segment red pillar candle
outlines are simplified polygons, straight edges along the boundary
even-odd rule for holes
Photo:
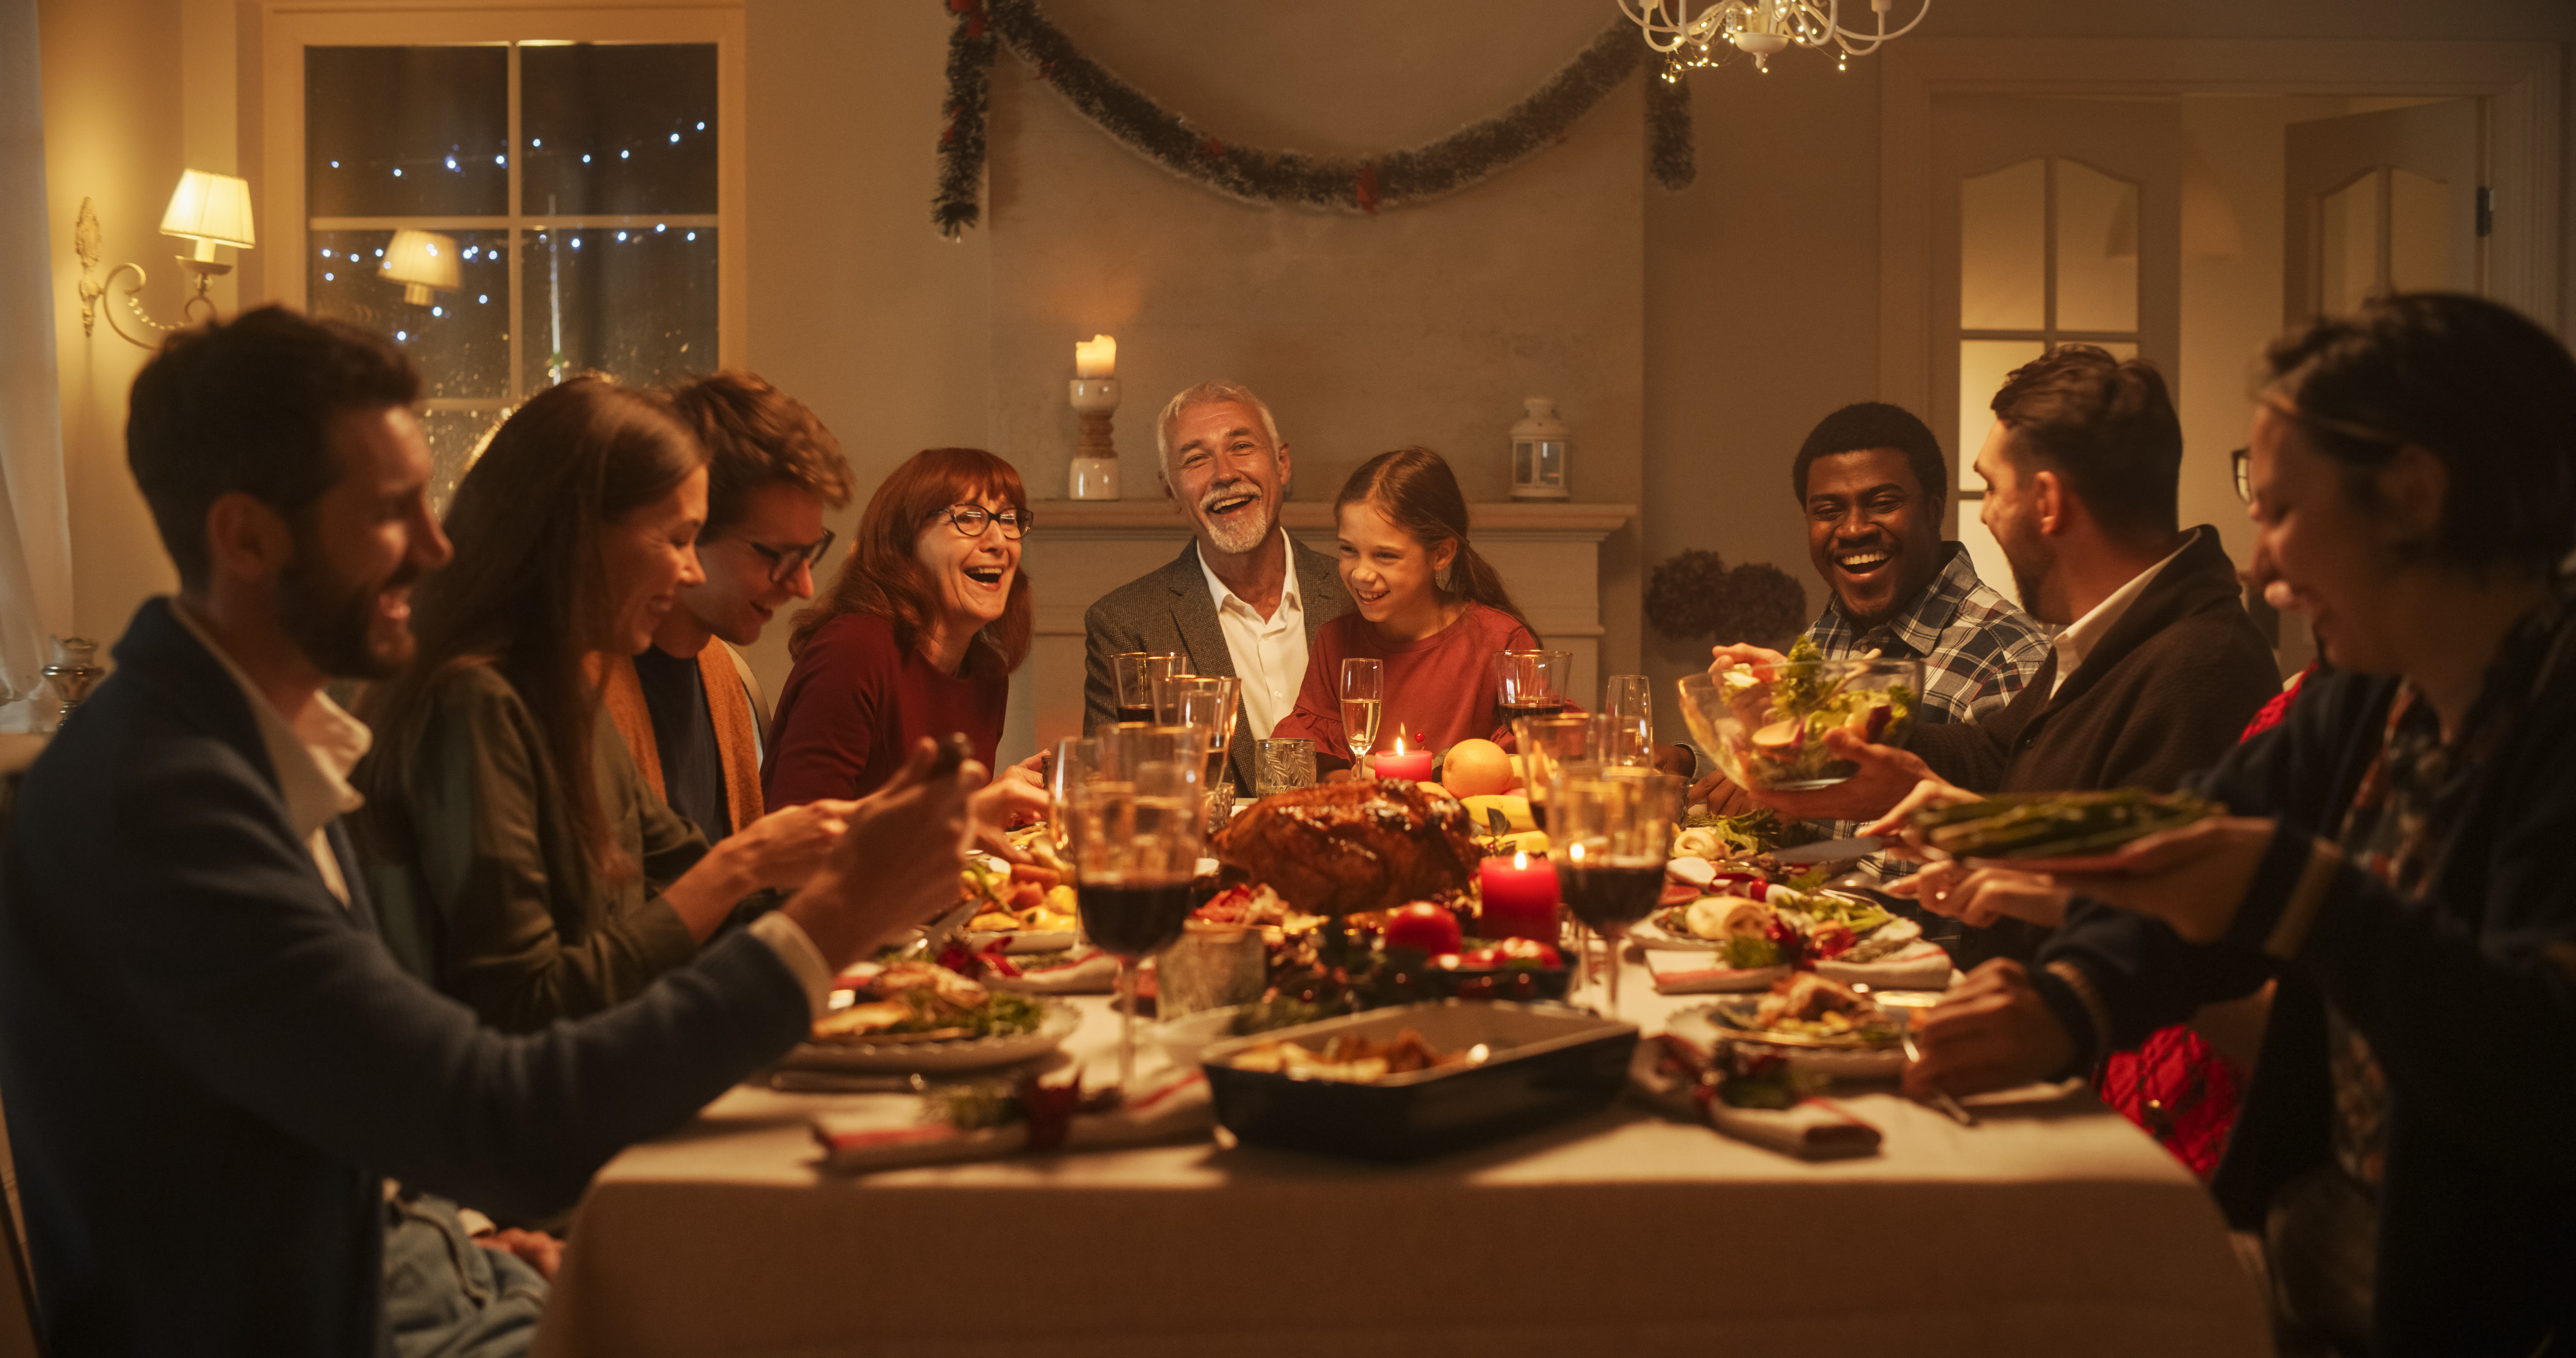
[[[1427,750],[1407,750],[1400,734],[1391,750],[1377,754],[1374,759],[1373,776],[1380,779],[1396,778],[1419,782],[1434,780],[1436,770],[1433,753]]]
[[[1511,858],[1487,857],[1479,865],[1479,882],[1482,898],[1482,915],[1476,932],[1482,938],[1526,937],[1554,944],[1560,939],[1558,882],[1554,866],[1548,858],[1517,851]]]

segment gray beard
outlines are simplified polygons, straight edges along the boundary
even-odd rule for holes
[[[1256,523],[1239,521],[1235,523],[1222,524],[1201,518],[1200,523],[1210,545],[1217,552],[1228,555],[1243,555],[1265,543],[1276,528],[1276,512]],[[1201,513],[1206,513],[1203,503]]]

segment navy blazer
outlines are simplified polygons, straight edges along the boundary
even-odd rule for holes
[[[119,666],[33,765],[0,858],[0,1089],[20,1179],[42,1325],[51,1354],[354,1354],[390,1350],[380,1306],[383,1177],[502,1211],[540,1213],[567,1207],[615,1150],[675,1127],[746,1072],[786,1052],[808,1028],[809,1003],[793,972],[758,938],[736,934],[610,1013],[514,1038],[483,1028],[469,1009],[402,972],[376,933],[345,838],[330,828],[354,902],[343,907],[292,830],[250,704],[219,661],[156,599],[141,608],[116,650]]]
[[[2086,1008],[2056,975],[2038,973],[2035,984],[2082,1047],[2126,1048],[2210,1002],[2249,994],[2275,973],[2280,980],[2255,1071],[2212,1191],[2235,1227],[2260,1231],[2274,1194],[2291,1178],[2329,1160],[2335,1108],[2324,1011],[2329,998],[2367,1038],[2388,1080],[2387,1162],[2381,1187],[2375,1351],[2384,1355],[2528,1355],[2554,1327],[2561,1346],[2576,1333],[2576,1173],[2565,1150],[2576,1119],[2576,891],[2567,874],[2567,847],[2576,837],[2576,664],[2562,668],[2477,777],[2420,897],[2403,897],[2352,862],[2339,869],[2297,955],[2278,962],[2263,950],[2316,835],[2335,836],[2381,741],[2396,680],[2320,673],[2307,680],[2281,725],[2239,746],[2193,786],[2238,813],[2278,818],[2284,826],[2226,940],[2193,947],[2154,919],[2079,900],[2039,960],[2081,968],[2112,1027],[2096,1034]]]

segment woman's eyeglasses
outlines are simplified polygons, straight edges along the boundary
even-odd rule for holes
[[[989,524],[998,523],[1006,539],[1020,540],[1034,523],[1029,510],[1009,509],[996,513],[975,505],[959,504],[939,511],[961,535],[971,538],[982,537]]]
[[[741,544],[768,562],[771,568],[770,577],[773,584],[784,583],[792,577],[800,566],[819,566],[835,540],[835,532],[827,529],[821,538],[812,544],[800,547],[778,548],[744,539]]]

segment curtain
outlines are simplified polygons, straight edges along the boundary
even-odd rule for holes
[[[71,574],[56,357],[40,88],[37,0],[0,0],[0,730],[28,730],[37,712],[52,709],[40,699],[41,669],[50,659],[49,635],[71,630]]]

